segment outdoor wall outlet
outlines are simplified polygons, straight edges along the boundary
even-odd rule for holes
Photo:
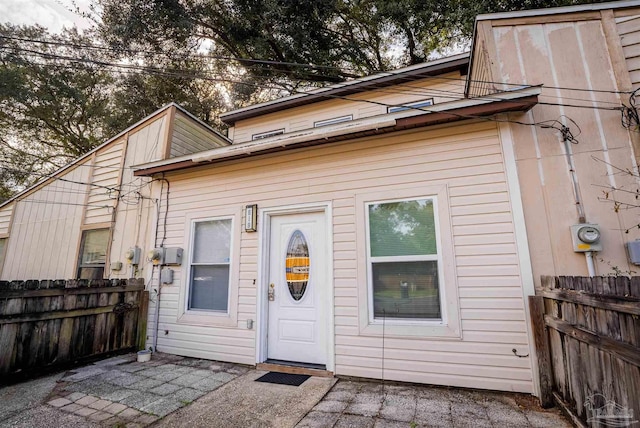
[[[118,271],[122,270],[123,266],[123,263],[119,261],[115,261],[117,262],[111,262],[110,267],[111,270],[114,271]]]
[[[254,323],[253,319],[247,319],[246,326],[246,328],[250,330],[253,329],[253,323]]]

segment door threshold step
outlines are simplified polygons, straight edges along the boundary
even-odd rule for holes
[[[259,363],[256,365],[256,369],[260,370],[292,374],[298,374],[322,377],[326,377],[331,378],[335,376],[332,372],[325,370],[310,368],[306,367],[294,366],[279,364],[264,362],[266,363]]]

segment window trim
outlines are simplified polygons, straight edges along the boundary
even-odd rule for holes
[[[234,207],[216,211],[214,215],[210,212],[194,211],[185,213],[184,234],[184,246],[185,250],[184,259],[188,261],[182,264],[181,268],[178,272],[180,276],[174,279],[174,284],[178,284],[180,288],[179,292],[178,313],[176,317],[176,322],[182,324],[206,326],[216,326],[233,327],[237,326],[238,305],[240,245],[241,231],[237,220],[242,218],[242,209]],[[204,309],[188,309],[190,294],[191,266],[196,222],[216,220],[223,220],[231,219],[229,275],[229,282],[227,308],[226,312],[208,310]]]
[[[233,217],[227,216],[216,217],[193,219],[191,222],[191,226],[189,244],[188,269],[187,273],[185,309],[185,313],[195,312],[195,313],[218,314],[228,316],[230,308],[231,274],[231,267],[233,263],[233,231],[235,226]],[[225,311],[209,309],[194,308],[190,308],[192,293],[191,284],[192,286],[192,266],[221,266],[225,265],[229,267],[229,278],[227,286],[228,291],[227,296],[227,307]],[[229,239],[230,243],[229,252],[229,263],[198,263],[193,261],[195,240],[196,224],[213,221],[223,221],[225,220],[231,220],[231,226]]]
[[[365,203],[366,250],[367,270],[367,284],[368,302],[369,324],[375,324],[382,323],[383,319],[375,318],[374,309],[373,276],[373,266],[374,262],[384,263],[389,262],[436,261],[438,270],[438,285],[441,319],[417,318],[398,318],[390,317],[385,319],[384,323],[403,325],[446,325],[447,321],[443,303],[444,275],[442,271],[442,248],[440,236],[440,229],[438,215],[438,202],[436,196],[432,195],[423,197],[403,198],[379,201],[369,201]],[[376,204],[384,204],[388,203],[418,201],[416,200],[431,200],[433,205],[434,219],[434,224],[436,236],[436,255],[387,256],[371,256],[369,206]]]
[[[460,340],[462,336],[455,259],[453,247],[453,233],[450,214],[448,190],[447,185],[415,186],[400,185],[387,187],[386,190],[355,195],[356,209],[356,236],[358,247],[365,245],[367,250],[359,252],[357,267],[358,301],[358,310],[359,330],[361,335],[379,337],[385,334],[392,337],[422,338],[450,340]],[[442,320],[373,319],[373,297],[370,286],[370,275],[368,259],[370,252],[369,243],[368,206],[373,203],[423,199],[434,198],[437,204],[434,209],[439,261],[438,268],[441,309]]]
[[[100,231],[107,231],[108,234],[107,239],[105,253],[105,261],[103,265],[102,264],[103,270],[102,277],[98,279],[104,279],[108,277],[108,270],[107,270],[109,258],[111,239],[111,231],[109,227],[100,227],[96,228],[90,228],[81,230],[77,257],[76,262],[75,277],[79,279],[80,275],[80,270],[84,267],[99,267],[99,264],[87,264],[83,265],[82,260],[85,244],[85,238],[86,234],[93,232]]]
[[[283,127],[282,129],[272,130],[273,131],[268,131],[261,133],[253,134],[251,139],[253,141],[265,139],[273,136],[285,134],[285,130]]]
[[[387,113],[395,113],[408,110],[412,108],[418,108],[430,106],[434,106],[434,99],[432,98],[423,100],[394,106],[389,106],[387,109]]]
[[[341,123],[351,121],[353,120],[353,116],[352,114],[350,115],[346,115],[328,119],[318,121],[314,122],[314,128],[322,127]]]

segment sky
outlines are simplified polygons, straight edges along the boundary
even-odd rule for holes
[[[27,25],[38,24],[48,28],[51,32],[59,32],[63,27],[72,27],[74,24],[80,28],[87,28],[91,25],[89,21],[68,10],[73,8],[71,0],[0,0],[0,22],[9,22],[13,24],[25,24]],[[77,0],[76,2],[81,9],[86,11],[91,0]]]

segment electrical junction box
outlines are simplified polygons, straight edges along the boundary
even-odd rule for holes
[[[571,234],[575,253],[576,252],[581,252],[602,251],[601,237],[601,233],[598,225],[582,223],[571,226]]]
[[[630,242],[626,243],[627,251],[630,263],[634,264],[635,265],[640,265],[640,240]]]
[[[164,248],[164,265],[181,265],[183,256],[183,248],[174,247],[172,248]]]
[[[174,272],[173,269],[169,268],[163,268],[160,273],[160,282],[163,284],[169,284],[173,283],[173,276]]]

